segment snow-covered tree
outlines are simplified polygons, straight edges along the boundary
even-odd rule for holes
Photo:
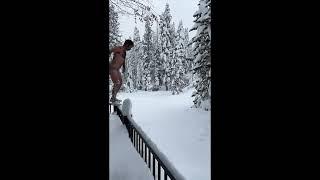
[[[200,0],[198,5],[199,9],[194,13],[193,17],[195,18],[194,22],[194,26],[189,31],[197,30],[196,36],[192,38],[194,57],[194,65],[193,70],[196,77],[194,84],[196,90],[192,96],[195,97],[194,102],[194,107],[202,107],[206,109],[210,109],[210,101],[211,99],[209,91],[210,91],[210,83],[211,76],[210,78],[211,64],[211,40],[209,32],[210,28],[210,22],[209,20],[211,15],[209,11],[209,6],[212,2],[209,0]]]
[[[135,27],[134,31],[133,40],[135,45],[132,50],[132,54],[133,62],[132,64],[133,68],[132,74],[134,82],[133,83],[134,89],[139,89],[139,86],[141,86],[141,77],[140,70],[141,66],[142,50],[141,42],[140,37],[139,31],[137,27]]]
[[[134,47],[129,51],[128,52],[127,56],[128,58],[130,69],[129,73],[132,78],[132,82],[133,86],[132,86],[134,90],[140,89],[141,91],[142,87],[142,70],[143,64],[142,60],[143,54],[143,48],[142,43],[140,37],[139,31],[136,26],[134,29],[133,37]]]
[[[162,81],[162,85],[166,86],[166,90],[169,90],[171,85],[171,69],[172,51],[173,47],[172,45],[172,41],[170,32],[172,28],[171,23],[172,15],[171,17],[170,10],[168,2],[165,7],[165,10],[160,16],[159,28],[160,32],[160,46],[161,54],[160,52],[161,66],[160,74]]]
[[[183,37],[185,52],[186,61],[184,65],[184,68],[186,72],[184,73],[186,73],[190,72],[192,65],[191,67],[192,63],[192,52],[191,54],[192,50],[192,47],[190,43],[191,43],[189,37],[189,32],[188,28],[184,28],[183,31],[183,36],[185,37]]]
[[[176,34],[175,27],[175,23],[173,22],[170,26],[170,27],[169,31],[170,35],[171,44],[173,48],[173,50],[176,45]]]
[[[166,56],[168,56],[164,51],[166,43],[168,40],[167,34],[165,31],[165,24],[164,19],[162,15],[160,15],[159,20],[160,18],[159,25],[159,37],[162,37],[160,38],[159,39],[159,46],[160,56],[158,61],[157,64],[159,68],[158,70],[159,76],[159,81],[160,87],[165,86],[165,80],[164,82],[165,76],[165,64]]]
[[[186,64],[186,57],[184,35],[184,30],[183,26],[182,21],[180,21],[176,35],[175,46],[175,50],[172,62],[173,62],[172,67],[173,72],[172,77],[172,89],[173,94],[179,94],[179,92],[182,92],[182,87],[183,89],[186,85],[185,66],[184,64]]]
[[[185,54],[186,60],[184,66],[186,77],[186,82],[185,82],[187,86],[191,85],[193,81],[193,74],[192,70],[193,66],[192,46],[191,42],[189,38],[189,32],[188,28],[185,28],[184,31],[184,44],[185,50],[186,56]]]
[[[173,22],[170,26],[169,28],[171,48],[169,50],[170,52],[168,64],[169,64],[170,74],[168,81],[170,81],[170,83],[168,87],[169,89],[170,90],[174,92],[174,88],[175,89],[177,89],[176,81],[173,79],[177,78],[176,75],[178,68],[175,66],[179,66],[176,57],[177,57],[176,44],[176,36],[175,27],[175,23]],[[174,94],[176,93],[172,93]]]
[[[145,17],[150,16],[148,17],[154,20],[156,20],[159,18],[153,13],[156,12],[152,9],[152,5],[149,0],[109,0],[109,4],[113,5],[114,6],[116,11],[120,14],[132,16],[134,16],[136,22],[137,19],[141,21],[141,22],[145,21]]]
[[[144,89],[147,91],[152,89],[152,84],[151,80],[152,72],[153,68],[152,67],[153,62],[152,59],[153,52],[152,37],[152,32],[150,20],[147,16],[145,23],[145,32],[143,38],[143,50],[144,54],[143,59],[143,81]]]
[[[153,57],[152,59],[154,63],[154,82],[152,90],[155,91],[156,91],[160,89],[161,81],[160,83],[161,79],[160,74],[161,66],[160,51],[159,38],[157,33],[154,33],[153,40],[153,44],[154,48]],[[158,29],[157,30],[158,32]]]
[[[109,10],[109,44],[108,48],[111,49],[116,46],[122,45],[121,44],[121,35],[118,33],[120,32],[119,29],[120,24],[119,21],[119,17],[118,13],[114,10],[114,6],[112,5],[110,5]]]
[[[126,60],[126,72],[124,72],[123,77],[123,84],[122,89],[126,92],[133,92],[135,88],[134,87],[134,78],[133,74],[135,66],[135,57],[132,55],[134,54],[132,50],[128,51],[127,52],[127,56],[125,62]],[[128,39],[132,39],[130,36]]]

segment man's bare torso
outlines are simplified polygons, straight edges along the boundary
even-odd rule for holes
[[[125,51],[124,47],[120,46],[118,47],[116,47],[111,50],[112,53],[113,51],[113,58],[110,64],[110,69],[113,70],[119,70],[124,63],[126,54],[126,49]]]

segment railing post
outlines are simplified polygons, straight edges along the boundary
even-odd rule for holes
[[[126,99],[123,101],[122,110],[122,111],[124,118],[123,120],[125,125],[126,125],[126,129],[127,128],[130,139],[132,138],[132,131],[130,122],[128,118],[128,116],[132,117],[131,108],[132,108],[132,104],[130,100],[131,99]]]
[[[131,139],[132,141],[132,130],[131,125],[129,121],[127,116],[124,116],[124,122],[127,128],[130,140]]]

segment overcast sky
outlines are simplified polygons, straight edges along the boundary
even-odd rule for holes
[[[183,27],[186,28],[190,29],[194,24],[193,19],[194,21],[193,14],[198,10],[198,6],[199,0],[145,0],[150,2],[153,6],[154,11],[159,15],[163,13],[165,8],[165,4],[167,3],[169,4],[170,12],[172,16],[172,21],[175,22],[175,28],[177,31],[178,24],[181,19],[183,23]],[[138,19],[135,24],[135,22],[134,17],[122,15],[123,14],[119,14],[120,28],[120,32],[122,35],[122,40],[126,39],[130,37],[132,38],[133,36],[133,32],[135,25],[139,29],[140,37],[141,39],[144,32],[144,23],[141,23]],[[189,37],[190,39],[194,36],[196,32],[192,31],[193,32],[189,32]],[[153,27],[154,31],[155,29],[155,24]]]

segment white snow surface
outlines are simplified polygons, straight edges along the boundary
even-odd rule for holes
[[[205,111],[202,109],[191,108],[193,105],[193,99],[191,95],[195,88],[190,88],[177,95],[173,95],[168,91],[162,91],[152,92],[140,91],[133,93],[119,93],[117,97],[123,100],[129,98],[132,103],[132,113],[134,121],[136,122],[157,146],[161,152],[165,155],[180,173],[188,180],[210,180],[210,134],[211,120],[210,111]]]
[[[121,121],[117,115],[110,115],[110,119],[109,126],[110,130],[109,135],[109,167],[110,172],[109,174],[110,180],[153,180],[153,176],[145,163],[133,146],[128,136],[128,133],[125,127],[121,122]]]

